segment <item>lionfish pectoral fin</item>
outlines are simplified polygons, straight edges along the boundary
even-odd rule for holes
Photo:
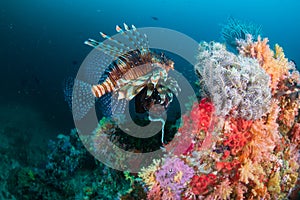
[[[161,99],[161,104],[165,103],[166,99],[166,95],[165,94],[161,94],[159,95]]]
[[[151,82],[154,86],[155,88],[159,80],[159,77],[157,76],[152,76],[150,79]]]
[[[120,118],[124,114],[128,101],[126,99],[122,99],[118,100],[117,99],[113,99],[112,102],[112,111],[111,109],[112,114],[114,117],[115,118]]]
[[[118,94],[118,100],[123,99],[125,99],[126,95],[125,92],[121,91],[119,91]]]
[[[139,88],[138,86],[136,90],[135,88],[135,94],[137,94],[141,92],[144,88],[146,86],[139,86]]]
[[[154,90],[148,89],[147,91],[146,98],[148,98],[152,95],[153,91]]]
[[[116,115],[124,113],[127,104],[127,100],[125,98],[121,99],[118,99],[118,93],[108,93],[99,98],[98,101],[100,104],[100,110],[104,116],[109,117],[113,116],[111,115]]]

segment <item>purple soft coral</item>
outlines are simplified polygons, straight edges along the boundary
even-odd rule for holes
[[[159,183],[162,189],[164,189],[167,191],[171,192],[174,199],[179,199],[181,194],[182,190],[192,177],[194,174],[194,169],[190,167],[184,163],[185,162],[175,156],[174,158],[169,158],[165,159],[163,166],[156,173],[156,179]]]

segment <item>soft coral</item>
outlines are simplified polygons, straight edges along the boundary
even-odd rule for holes
[[[229,121],[229,129],[225,130],[224,136],[226,137],[226,138],[223,143],[224,145],[229,147],[232,155],[235,155],[244,147],[246,143],[250,141],[251,137],[249,130],[252,124],[252,121],[246,120],[242,118],[230,118]]]

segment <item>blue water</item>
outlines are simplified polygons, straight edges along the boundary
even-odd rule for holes
[[[287,57],[296,61],[300,66],[300,15],[299,11],[300,1],[294,0],[268,0],[262,1],[256,0],[248,1],[230,0],[232,1],[216,0],[205,1],[189,0],[184,1],[174,0],[156,0],[148,1],[134,0],[126,1],[109,0],[105,1],[101,0],[14,0],[0,0],[0,39],[1,43],[0,54],[1,61],[0,100],[2,106],[13,102],[26,105],[32,105],[39,109],[48,123],[60,130],[67,130],[73,126],[71,116],[66,103],[63,101],[62,82],[65,77],[76,72],[86,55],[90,52],[91,48],[83,44],[87,38],[100,38],[99,30],[111,35],[115,34],[115,25],[124,23],[133,24],[137,27],[162,27],[179,31],[198,41],[204,40],[209,41],[213,40],[220,41],[221,24],[226,23],[226,19],[231,16],[240,20],[246,20],[262,26],[263,36],[269,37],[271,46],[278,42],[284,49]]]

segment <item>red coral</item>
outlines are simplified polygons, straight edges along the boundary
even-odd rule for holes
[[[218,171],[220,171],[224,174],[230,174],[230,178],[235,179],[233,180],[238,180],[239,178],[239,172],[238,168],[239,169],[241,165],[239,161],[238,160],[234,160],[230,162],[216,162],[215,166],[217,170]]]
[[[291,142],[298,146],[299,149],[300,145],[300,123],[296,123],[293,128],[291,132]]]
[[[194,150],[194,145],[193,140],[194,136],[198,136],[202,131],[202,137],[206,137],[205,141],[205,146],[209,146],[211,142],[210,134],[208,132],[211,127],[212,116],[214,109],[213,103],[209,102],[207,98],[205,98],[200,101],[200,103],[196,102],[192,107],[192,109],[189,115],[184,115],[182,118],[183,122],[183,126],[178,129],[178,134],[176,134],[172,142],[164,146],[168,152],[172,151],[174,155],[179,155],[184,154],[186,155]]]
[[[245,145],[245,144],[249,142],[251,138],[251,134],[249,131],[250,128],[252,124],[252,121],[244,120],[246,119],[241,118],[235,119],[237,118],[231,118],[229,121],[230,130],[225,130],[224,136],[226,137],[223,144],[230,147],[231,153],[232,155],[236,155]]]
[[[207,194],[210,190],[210,189],[212,190],[214,185],[216,184],[217,180],[217,176],[213,174],[203,174],[199,176],[198,175],[194,175],[191,182],[190,183],[190,187],[192,188],[192,192],[196,195],[202,195]]]
[[[201,131],[208,132],[209,129],[211,124],[211,117],[214,110],[214,107],[212,103],[207,100],[209,99],[205,98],[201,100],[199,104],[197,103],[194,104],[192,108],[192,110],[190,114],[190,118],[193,129],[196,134],[200,132]]]

